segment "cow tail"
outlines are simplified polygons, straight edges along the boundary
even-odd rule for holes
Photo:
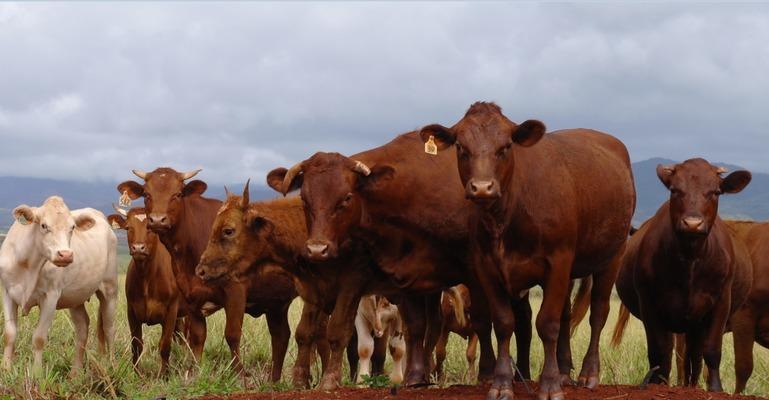
[[[453,311],[455,316],[456,320],[460,326],[467,326],[468,322],[465,315],[465,305],[463,297],[459,291],[457,287],[452,287],[444,291],[444,293],[452,298]]]
[[[615,326],[613,334],[611,343],[612,347],[617,347],[621,342],[629,320],[630,313],[628,308],[623,304],[621,304],[619,314],[618,320]]]
[[[571,335],[573,335],[579,325],[586,315],[590,305],[593,282],[592,276],[581,279],[580,284],[571,309],[570,328]]]

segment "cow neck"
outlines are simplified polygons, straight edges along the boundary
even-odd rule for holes
[[[23,240],[17,240],[13,243],[14,247],[14,252],[17,259],[16,265],[22,264],[27,266],[22,273],[25,277],[25,282],[31,283],[23,285],[25,289],[20,304],[23,308],[23,314],[26,315],[33,306],[28,303],[31,296],[37,285],[37,281],[41,271],[48,260],[37,249],[38,245],[39,235],[35,235],[35,223],[28,226],[20,226],[18,227],[26,231]]]
[[[222,202],[197,196],[183,198],[179,216],[177,224],[167,232],[159,234],[161,240],[174,259],[174,265],[178,264],[181,273],[188,275],[194,275],[194,270],[206,246],[211,227],[217,211]]]
[[[660,241],[657,245],[664,253],[673,257],[667,258],[680,266],[679,272],[685,274],[690,281],[703,262],[707,262],[713,254],[713,249],[719,249],[718,245],[710,242],[718,240],[717,236],[713,230],[718,229],[718,223],[714,224],[710,233],[706,236],[695,238],[683,236],[676,233],[668,213],[661,215],[663,222],[663,234],[659,235]]]
[[[514,168],[514,164],[508,164],[500,178],[500,185],[502,189],[500,198],[488,205],[476,205],[480,218],[481,224],[488,234],[495,240],[500,240],[505,231],[521,226],[518,220],[524,218],[528,209],[521,194],[521,189],[529,183],[526,175],[521,168]],[[514,146],[509,159],[522,163],[526,163],[524,152],[519,150],[518,146]]]
[[[134,272],[140,281],[144,282],[145,288],[152,278],[160,278],[159,264],[157,261],[159,252],[156,246],[162,246],[162,243],[155,243],[155,250],[142,261],[137,260],[132,258],[134,266]]]
[[[259,260],[258,264],[270,263],[285,264],[289,263],[294,264],[302,259],[301,255],[308,236],[306,229],[306,223],[303,209],[300,202],[290,203],[292,199],[281,199],[266,203],[252,203],[252,207],[263,213],[274,222],[274,229],[269,240],[272,249],[269,260]]]

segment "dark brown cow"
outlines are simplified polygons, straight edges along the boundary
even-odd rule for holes
[[[331,352],[330,361],[325,364],[320,388],[324,390],[334,389],[340,384],[342,355],[354,330],[354,321],[361,295],[373,293],[393,293],[395,288],[382,273],[378,271],[367,253],[359,248],[344,250],[337,261],[315,264],[311,263],[302,257],[307,237],[305,214],[299,197],[249,204],[247,186],[243,197],[229,196],[216,219],[208,245],[197,269],[198,275],[210,279],[224,278],[235,279],[267,264],[279,265],[294,275],[302,282],[300,295],[309,304],[315,305],[319,309],[296,328],[296,338],[299,349],[294,375],[294,383],[306,387],[309,383],[309,360],[312,342],[327,337]]]
[[[144,180],[144,184],[128,180],[118,185],[118,192],[127,194],[131,199],[144,198],[150,229],[157,233],[161,241],[171,254],[177,284],[188,304],[189,331],[188,338],[195,359],[200,361],[206,337],[206,323],[204,313],[224,308],[226,315],[225,337],[232,354],[236,370],[243,372],[239,350],[244,312],[254,317],[266,314],[268,326],[272,341],[272,381],[280,380],[282,367],[290,336],[287,314],[290,303],[297,295],[292,276],[279,268],[258,269],[240,279],[221,282],[205,282],[195,274],[195,269],[205,248],[215,216],[222,205],[222,201],[201,197],[208,186],[202,181],[196,180],[184,183],[200,171],[181,173],[169,168],[159,168],[149,173],[134,171],[135,175]]]
[[[752,266],[745,245],[734,236],[717,214],[719,196],[723,193],[738,193],[750,182],[751,176],[748,171],[738,171],[722,178],[723,169],[717,168],[702,159],[693,159],[677,165],[657,167],[658,177],[671,192],[670,199],[663,204],[652,218],[644,223],[629,241],[617,282],[617,289],[623,303],[631,313],[643,321],[647,339],[649,364],[651,368],[659,367],[651,376],[651,383],[668,382],[671,365],[671,353],[673,346],[673,333],[686,333],[684,384],[696,386],[701,372],[703,355],[708,369],[708,390],[722,391],[719,370],[721,358],[722,337],[729,316],[742,305],[747,297],[752,277]]]
[[[133,208],[127,211],[114,207],[118,214],[109,215],[108,219],[112,226],[126,230],[129,249],[132,259],[128,267],[125,284],[125,293],[127,301],[127,315],[131,336],[132,362],[136,367],[143,349],[142,324],[153,325],[162,324],[162,331],[159,345],[161,360],[161,376],[166,374],[168,365],[172,338],[180,318],[186,315],[186,302],[182,299],[173,274],[171,257],[156,235],[147,228],[147,216],[144,208]]]
[[[769,222],[760,223],[741,221],[726,221],[727,225],[731,227],[747,246],[753,266],[754,271],[752,285],[747,301],[732,316],[729,323],[729,328],[733,331],[734,343],[736,379],[735,393],[741,393],[745,388],[747,382],[753,372],[753,346],[755,342],[764,347],[769,349]]]
[[[518,125],[506,118],[496,104],[479,102],[472,105],[464,117],[451,128],[435,124],[423,128],[420,132],[427,151],[433,146],[440,150],[454,144],[460,177],[467,197],[477,205],[478,217],[473,223],[473,262],[491,306],[499,347],[495,379],[488,398],[513,398],[512,375],[508,346],[516,322],[509,306],[509,298],[536,284],[544,286],[544,298],[536,323],[545,351],[545,360],[540,381],[539,399],[563,399],[561,380],[569,375],[571,363],[568,347],[568,304],[571,279],[592,275],[594,279],[591,306],[591,340],[579,377],[580,383],[592,387],[597,385],[599,377],[598,341],[608,314],[610,295],[635,206],[635,196],[629,158],[625,146],[616,138],[600,132],[584,129],[565,130],[545,135],[545,126],[539,121],[530,120]],[[444,207],[443,212],[451,212],[452,208]]]
[[[455,333],[468,341],[466,352],[466,357],[468,365],[467,372],[469,375],[474,370],[478,341],[478,337],[473,330],[471,324],[470,308],[471,302],[470,293],[465,285],[458,285],[443,291],[441,302],[441,326],[440,335],[436,347],[436,364],[435,371],[440,382],[444,379],[443,363],[446,357],[446,348],[450,332]]]
[[[491,341],[491,328],[488,304],[468,264],[469,221],[472,210],[456,175],[456,158],[452,151],[432,156],[421,151],[422,144],[418,132],[410,132],[399,136],[386,145],[349,157],[335,153],[318,153],[288,170],[279,168],[268,173],[268,185],[284,194],[300,187],[309,229],[305,253],[311,259],[320,261],[334,258],[341,249],[363,241],[381,269],[406,295],[399,307],[407,329],[407,368],[404,385],[416,385],[425,383],[432,364],[432,349],[438,338],[440,322],[439,302],[440,290],[465,282],[471,291],[473,328],[478,334],[481,351],[479,363],[479,381],[492,377],[495,362]],[[517,333],[518,363],[524,376],[529,377],[529,350],[531,309],[526,298],[516,303],[521,324]]]

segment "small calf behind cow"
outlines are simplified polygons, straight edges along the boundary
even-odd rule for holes
[[[436,361],[435,372],[441,382],[445,377],[443,369],[443,364],[446,358],[446,349],[450,332],[455,333],[463,338],[468,340],[466,351],[466,355],[468,366],[467,372],[469,373],[474,370],[476,356],[478,343],[478,337],[472,328],[470,316],[470,296],[469,289],[464,285],[458,285],[443,291],[441,299],[441,324],[440,335],[436,347]]]
[[[403,324],[397,306],[390,303],[384,296],[371,295],[363,297],[360,301],[355,321],[355,326],[358,339],[359,371],[356,378],[356,382],[361,383],[364,376],[371,376],[371,360],[375,343],[374,338],[389,338],[388,347],[393,360],[393,366],[389,376],[392,383],[397,384],[402,383],[405,366],[403,360],[406,350],[403,334]]]
[[[89,208],[70,211],[62,198],[55,196],[48,198],[41,207],[19,206],[12,212],[16,219],[0,249],[0,277],[2,281],[5,324],[5,345],[3,363],[6,369],[11,367],[17,330],[18,307],[22,306],[22,314],[26,316],[33,307],[38,306],[40,311],[38,324],[33,334],[33,366],[36,371],[41,371],[44,346],[57,309],[68,309],[75,330],[76,348],[71,375],[81,370],[88,336],[89,318],[85,304],[95,293],[99,300],[99,316],[97,324],[97,334],[101,351],[106,352],[113,348],[114,334],[114,316],[117,299],[117,274],[116,249],[117,239],[102,212]]]

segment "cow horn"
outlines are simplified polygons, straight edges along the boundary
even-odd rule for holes
[[[303,169],[303,162],[300,162],[290,168],[286,173],[284,177],[282,191],[285,196],[289,189],[293,180]]]
[[[127,211],[119,207],[113,203],[112,202],[112,206],[115,211],[119,214],[125,218],[127,218]]]
[[[716,173],[719,174],[723,174],[728,172],[728,169],[724,167],[720,166],[718,168],[717,166]]]
[[[224,185],[225,196],[228,197],[230,197],[230,193],[231,194],[228,189],[226,185]]]
[[[241,206],[242,204],[243,208],[247,207],[250,202],[249,186],[250,182],[250,178],[249,178],[246,183],[244,187]]]
[[[190,179],[198,174],[203,169],[197,169],[197,170],[189,172],[183,173],[182,176],[182,180],[184,181]]]
[[[138,177],[144,180],[146,180],[147,173],[140,170],[137,170],[135,169],[131,171]]]
[[[355,161],[355,166],[353,167],[353,171],[357,172],[365,176],[366,176],[370,175],[371,171],[365,164],[359,161]]]

